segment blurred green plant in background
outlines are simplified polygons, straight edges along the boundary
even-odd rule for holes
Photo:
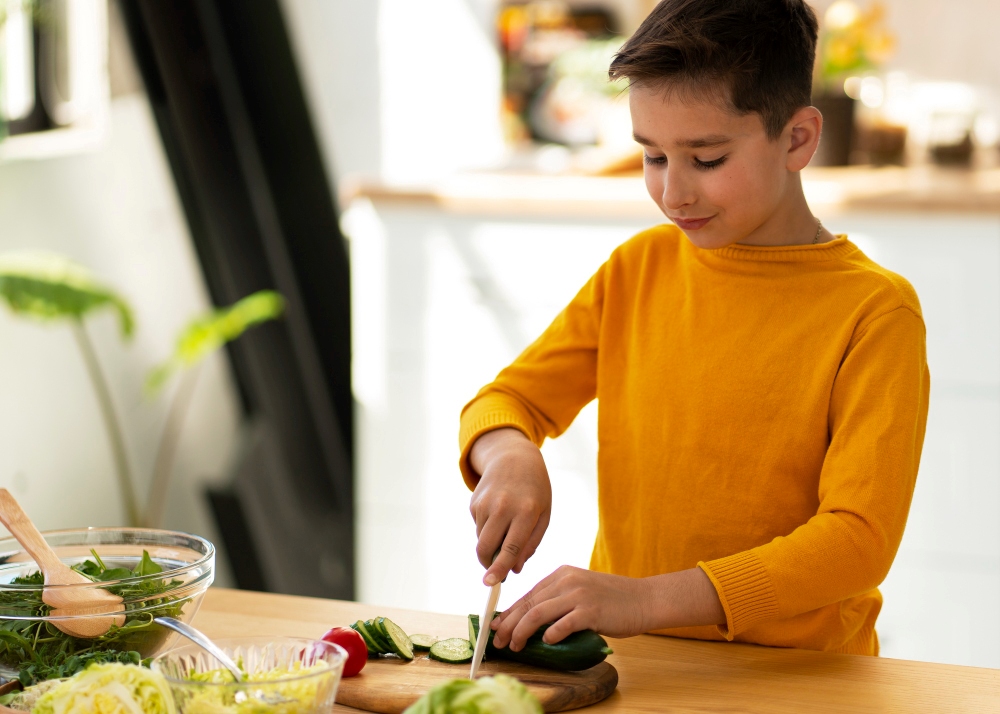
[[[147,393],[158,394],[175,373],[182,373],[181,381],[168,408],[167,419],[159,444],[146,507],[141,509],[127,455],[121,421],[116,413],[108,384],[85,326],[85,318],[95,311],[109,309],[116,313],[122,338],[127,341],[133,334],[135,326],[132,310],[123,297],[97,281],[87,269],[60,255],[36,252],[0,255],[0,294],[15,315],[40,322],[68,322],[81,352],[109,439],[128,525],[161,526],[174,461],[184,419],[191,401],[202,361],[217,350],[243,335],[248,329],[281,316],[286,303],[279,293],[264,290],[245,297],[230,307],[213,310],[192,320],[179,334],[174,352],[166,362],[150,371],[146,383]]]
[[[14,313],[23,317],[41,322],[68,321],[82,355],[89,378],[96,394],[109,439],[124,506],[129,525],[138,525],[140,516],[135,487],[128,460],[120,421],[116,413],[108,384],[85,326],[85,318],[96,310],[109,309],[116,311],[122,340],[128,340],[135,330],[132,310],[123,298],[109,288],[97,282],[88,270],[59,255],[44,253],[17,253],[0,256],[0,294]]]
[[[164,363],[150,372],[146,384],[147,392],[155,395],[175,373],[182,372],[181,381],[171,403],[155,461],[147,506],[144,516],[144,524],[150,527],[160,527],[181,430],[200,373],[199,366],[205,358],[228,343],[237,339],[253,326],[276,319],[282,315],[286,303],[278,292],[265,290],[251,294],[229,307],[214,310],[191,321],[179,335],[173,355]]]

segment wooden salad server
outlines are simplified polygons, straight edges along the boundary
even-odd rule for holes
[[[94,585],[94,581],[72,569],[61,561],[11,494],[5,489],[0,488],[0,521],[33,559],[43,574],[45,587],[41,599],[51,607],[50,617],[69,617],[93,614],[124,612],[125,608],[121,597],[99,587],[79,588],[49,586]],[[125,614],[108,614],[103,616],[51,621],[53,625],[65,634],[80,638],[96,638],[106,633],[113,625],[122,626],[125,620]]]

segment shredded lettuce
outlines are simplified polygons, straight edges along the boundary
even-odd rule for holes
[[[297,661],[291,668],[280,667],[263,672],[247,675],[245,682],[258,682],[265,686],[255,691],[246,687],[189,686],[183,696],[182,710],[184,714],[307,714],[315,711],[316,703],[330,697],[330,691],[336,681],[336,677],[304,677],[310,674],[333,669],[325,662],[321,661],[307,668]],[[228,670],[220,669],[193,674],[189,679],[189,683],[231,684],[232,676]],[[294,681],[286,682],[277,681],[289,677],[303,677]]]
[[[173,696],[166,681],[162,676],[143,667],[116,663],[92,665],[42,695],[31,709],[32,714],[176,714]]]
[[[61,684],[64,680],[52,679],[28,687],[23,690],[11,692],[0,697],[0,704],[16,711],[21,711],[30,712],[34,705],[42,695]]]
[[[436,686],[404,712],[404,714],[542,714],[543,710],[538,700],[517,679],[501,674],[490,677],[484,677],[476,680],[458,679]]]

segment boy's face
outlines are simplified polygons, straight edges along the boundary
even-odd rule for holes
[[[635,138],[645,149],[645,181],[650,195],[663,211],[699,248],[718,249],[737,242],[752,244],[779,244],[783,242],[801,242],[799,236],[782,236],[781,224],[795,225],[797,221],[788,219],[801,192],[797,172],[809,161],[816,144],[802,146],[794,130],[797,114],[777,141],[768,138],[759,114],[753,113],[741,116],[723,107],[720,101],[683,91],[665,91],[656,87],[632,85],[629,100]]]

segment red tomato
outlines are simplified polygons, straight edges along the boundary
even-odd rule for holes
[[[343,670],[343,677],[350,677],[359,673],[364,667],[368,659],[368,650],[363,638],[359,633],[348,627],[337,627],[330,630],[323,635],[322,640],[339,645],[346,650],[348,657]]]

